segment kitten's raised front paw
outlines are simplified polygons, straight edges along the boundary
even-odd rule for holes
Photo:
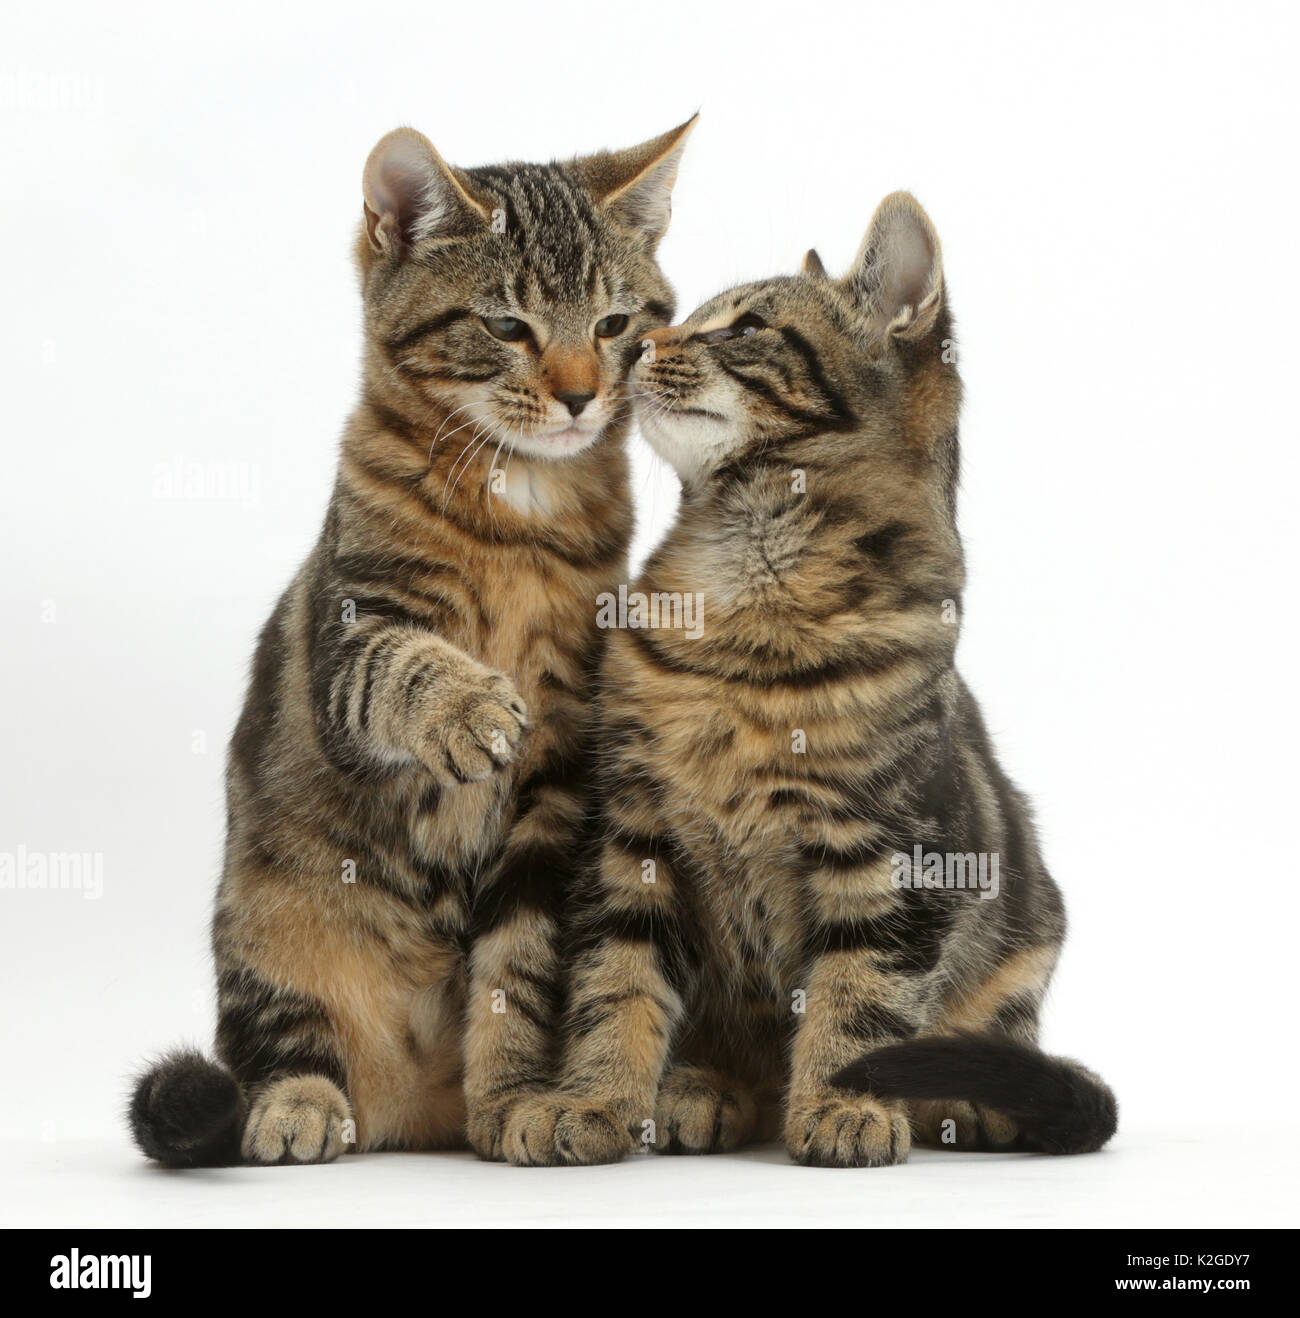
[[[344,1123],[351,1121],[351,1111],[345,1096],[330,1080],[320,1076],[300,1076],[274,1081],[254,1099],[241,1142],[242,1157],[253,1163],[276,1164],[322,1163],[333,1161],[345,1148]]]
[[[526,1098],[514,1106],[506,1117],[503,1146],[506,1159],[517,1166],[589,1165],[617,1162],[633,1150],[634,1144],[625,1113],[614,1105],[579,1098],[569,1094],[555,1093]]]
[[[663,1154],[703,1154],[729,1151],[757,1137],[759,1110],[755,1098],[746,1088],[730,1083],[720,1074],[705,1067],[681,1066],[671,1070],[663,1080],[656,1105],[654,1151]]]
[[[876,1167],[892,1165],[906,1160],[910,1147],[911,1133],[905,1104],[895,1101],[884,1101],[863,1095],[848,1097],[832,1094],[819,1101],[798,1102],[787,1111],[785,1126],[785,1143],[792,1158],[801,1165],[825,1167]]]
[[[422,758],[440,779],[456,783],[481,780],[512,761],[528,720],[526,706],[510,678],[479,665],[467,664],[457,672],[440,674],[423,698],[422,707],[427,723],[427,739]]]

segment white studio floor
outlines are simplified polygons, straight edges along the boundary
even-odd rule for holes
[[[470,1154],[376,1154],[345,1157],[333,1165],[170,1172],[148,1165],[122,1141],[68,1139],[50,1143],[4,1142],[0,1226],[63,1228],[189,1227],[770,1227],[976,1229],[994,1227],[1292,1227],[1296,1153],[1285,1132],[1229,1126],[1230,1112],[1206,1108],[1204,1128],[1179,1132],[1124,1131],[1102,1154],[1073,1158],[964,1154],[918,1149],[903,1167],[872,1171],[804,1169],[792,1165],[778,1146],[704,1158],[638,1156],[618,1166],[592,1168],[522,1169],[479,1162]]]

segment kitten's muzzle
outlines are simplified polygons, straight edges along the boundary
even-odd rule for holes
[[[633,378],[638,387],[652,389],[662,410],[704,416],[713,416],[703,410],[682,406],[698,394],[708,375],[703,364],[695,354],[683,351],[687,339],[681,327],[668,327],[650,332],[641,339],[642,352],[634,368]]]

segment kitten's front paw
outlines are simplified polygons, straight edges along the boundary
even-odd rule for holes
[[[504,1145],[507,1124],[514,1110],[522,1103],[535,1097],[538,1092],[522,1089],[490,1100],[470,1102],[467,1115],[466,1130],[468,1143],[480,1158],[487,1161],[500,1162],[506,1160]]]
[[[617,1162],[633,1150],[634,1144],[624,1112],[616,1106],[560,1093],[528,1097],[516,1105],[506,1117],[503,1145],[506,1159],[517,1166],[589,1165]]]
[[[846,1097],[832,1092],[819,1101],[798,1102],[787,1111],[784,1141],[792,1158],[801,1165],[824,1167],[877,1167],[897,1164],[906,1160],[910,1147],[911,1135],[906,1105],[897,1101],[883,1101],[864,1095]]]
[[[331,1081],[321,1076],[298,1076],[272,1082],[253,1102],[242,1139],[241,1150],[244,1158],[253,1163],[268,1164],[321,1163],[333,1161],[345,1148],[344,1123],[352,1119],[347,1099]]]
[[[665,1154],[703,1154],[729,1151],[756,1137],[760,1112],[754,1097],[747,1089],[730,1083],[718,1073],[703,1067],[683,1066],[672,1069],[663,1080],[656,1103],[654,1152]]]
[[[442,673],[423,698],[423,712],[426,722],[426,743],[422,759],[441,780],[458,783],[481,780],[511,762],[528,720],[524,701],[508,676],[475,664],[451,674]]]

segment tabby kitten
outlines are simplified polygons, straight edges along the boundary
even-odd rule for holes
[[[193,1052],[167,1058],[140,1079],[129,1113],[145,1154],[174,1165],[329,1161],[344,1149],[454,1147],[469,1138],[485,1156],[497,1154],[502,1110],[518,1087],[546,1075],[556,991],[555,912],[583,842],[584,718],[603,637],[593,624],[592,597],[624,577],[631,523],[626,452],[627,380],[643,331],[671,316],[672,293],[654,260],[689,123],[636,148],[561,163],[453,169],[418,132],[400,128],[378,142],[363,171],[364,221],[356,243],[366,315],[362,397],[344,435],[338,480],[320,539],[263,630],[228,764],[228,841],[212,931],[220,997],[215,1066]]]
[[[518,1164],[591,1163],[618,1159],[640,1139],[661,1152],[712,1153],[779,1132],[796,1162],[826,1166],[879,1166],[903,1161],[913,1138],[975,1148],[1098,1149],[1115,1130],[1114,1098],[1089,1072],[1036,1051],[1038,1009],[1066,928],[1060,896],[1040,859],[1026,803],[998,767],[976,704],[953,666],[964,564],[955,522],[960,389],[936,232],[913,197],[895,193],[880,206],[849,276],[833,282],[811,252],[802,276],[769,279],[714,297],[679,327],[654,331],[633,379],[644,395],[644,435],[682,477],[681,514],[635,588],[669,602],[693,592],[704,628],[617,631],[603,662],[604,846],[576,931],[561,1088],[521,1103],[506,1121],[506,1155]]]

